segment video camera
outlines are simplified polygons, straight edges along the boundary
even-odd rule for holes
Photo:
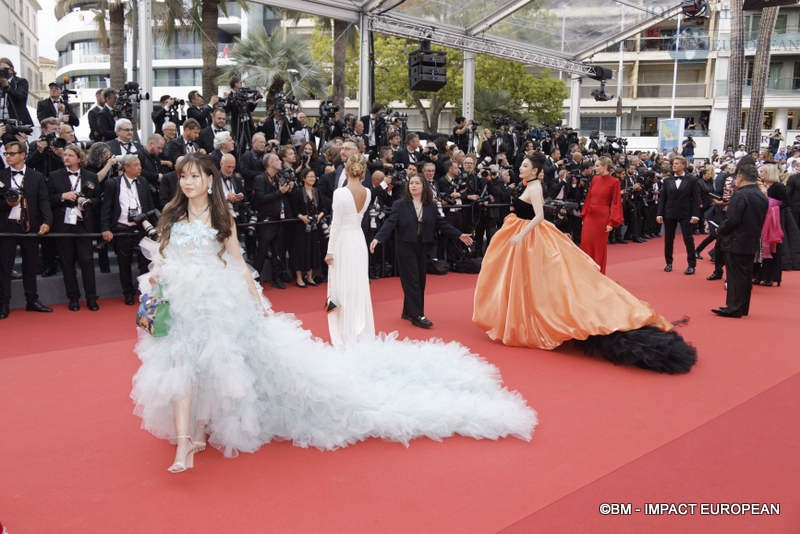
[[[133,106],[139,103],[150,99],[150,95],[146,91],[143,95],[140,91],[138,82],[127,82],[118,92],[117,101],[114,108],[118,113],[121,118],[128,118],[130,121],[133,117]]]
[[[56,83],[60,91],[60,95],[58,101],[66,106],[70,105],[69,104],[69,95],[77,95],[77,91],[72,90],[68,88],[69,78],[70,77],[64,76],[61,83]]]
[[[6,127],[6,131],[2,141],[6,142],[14,140],[17,134],[21,133],[27,136],[32,134],[33,130],[33,125],[24,124],[16,119],[0,119],[0,123]]]
[[[62,149],[66,147],[67,143],[65,139],[61,138],[57,132],[51,132],[46,134],[42,134],[38,140],[45,140],[48,144],[48,148],[60,148]]]
[[[387,173],[392,179],[392,186],[400,186],[406,181],[407,177],[407,173],[406,169],[405,164],[401,163],[394,163],[392,170]]]
[[[319,121],[327,124],[331,122],[336,114],[340,109],[339,105],[334,104],[332,99],[328,97],[328,99],[320,103],[319,108]]]
[[[286,118],[287,114],[296,112],[299,108],[299,107],[293,95],[285,95],[282,93],[276,93],[275,96],[274,109],[279,111],[281,118]]]

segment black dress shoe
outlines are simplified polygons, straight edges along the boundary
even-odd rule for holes
[[[9,304],[5,303],[4,304],[0,304],[0,319],[4,319],[8,317],[9,311]]]
[[[78,299],[70,299],[68,306],[69,311],[78,311],[80,310],[80,306],[79,301]]]
[[[15,270],[12,269],[11,274],[11,276],[10,274],[12,280],[18,280],[23,278],[23,275],[19,272]]]
[[[91,311],[97,311],[99,310],[99,306],[96,299],[88,299],[87,302],[87,308]]]
[[[703,258],[700,252],[695,252],[695,258],[698,259],[703,259]]]
[[[418,316],[411,319],[412,324],[415,326],[427,329],[432,327],[433,323],[428,319],[424,316]]]
[[[729,309],[723,307],[724,308],[711,309],[712,312],[719,316],[733,318],[741,318],[743,314],[731,312]]]
[[[691,275],[695,274],[695,268],[691,266],[689,267],[687,267],[687,268],[684,272],[685,275]]]
[[[33,301],[27,303],[26,307],[26,311],[45,312],[53,312],[52,308],[45,306],[39,301]]]
[[[619,244],[628,244],[629,242],[623,239],[624,240],[620,240],[616,242]]]
[[[645,240],[639,237],[636,237],[632,239],[633,242],[638,243],[644,243],[645,241]]]
[[[672,270],[672,264],[668,264],[664,267],[664,271],[667,272],[671,272]]]
[[[135,299],[133,295],[125,295],[124,298],[124,304],[127,305],[134,305],[135,303]]]
[[[276,288],[277,289],[286,289],[286,286],[282,280],[278,279],[272,281],[272,287]]]
[[[723,277],[722,273],[714,272],[705,279],[711,281],[717,280],[721,280]]]

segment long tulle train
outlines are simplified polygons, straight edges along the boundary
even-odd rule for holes
[[[598,353],[611,362],[620,365],[633,365],[663,373],[674,374],[688,372],[696,362],[697,358],[696,349],[690,345],[675,331],[665,332],[653,327],[643,327],[636,330],[593,336],[584,341],[578,342],[588,354]]]

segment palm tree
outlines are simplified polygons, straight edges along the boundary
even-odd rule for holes
[[[292,95],[298,99],[304,99],[311,95],[322,95],[326,88],[325,76],[311,58],[309,48],[304,40],[290,33],[284,38],[281,31],[268,35],[265,29],[261,27],[260,31],[251,32],[245,40],[238,39],[230,56],[231,64],[223,67],[217,80],[222,83],[234,75],[241,75],[245,85],[268,91],[268,105],[275,93],[281,92]]]
[[[725,145],[737,147],[739,143],[741,124],[742,87],[744,75],[743,69],[744,65],[744,50],[745,46],[742,2],[733,1],[730,6],[733,17],[731,35],[731,53],[728,65],[728,113],[726,121],[725,140]]]
[[[764,99],[768,82],[772,36],[780,7],[775,6],[762,9],[762,13],[755,57],[754,57],[750,107],[747,123],[747,152],[758,151],[761,143],[761,133],[763,125],[763,119]]]
[[[125,4],[120,0],[98,0],[93,8],[95,15],[95,21],[98,27],[98,33],[101,50],[109,53],[110,67],[110,87],[120,88],[125,82],[125,74],[124,55],[125,37],[124,33],[125,25]],[[85,4],[79,0],[60,0],[56,3],[54,11],[57,19],[61,19],[74,8]],[[105,23],[108,17],[108,25]]]
[[[345,74],[346,54],[348,43],[354,40],[355,33],[353,25],[345,21],[338,20],[334,20],[334,41],[333,93],[333,102],[343,108],[344,104],[345,90]]]

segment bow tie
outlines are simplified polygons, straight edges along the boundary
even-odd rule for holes
[[[78,171],[74,172],[68,172],[69,176],[72,177],[78,177],[80,176],[80,172]]]
[[[226,130],[224,129],[214,129],[214,134],[216,134],[226,132]]]
[[[24,175],[24,171],[20,170],[12,170],[11,172],[12,176],[20,175]]]

